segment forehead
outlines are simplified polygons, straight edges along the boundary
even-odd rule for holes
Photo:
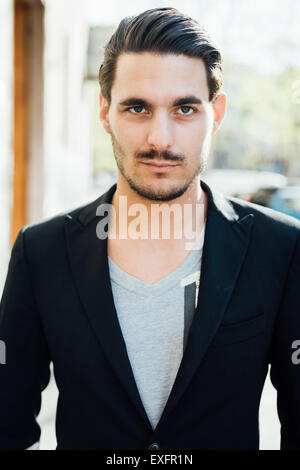
[[[195,95],[207,102],[209,98],[209,93],[206,74],[205,63],[199,58],[193,58],[182,55],[166,54],[162,55],[145,52],[143,53],[124,53],[120,55],[117,61],[114,81],[111,91],[112,101],[116,100],[119,101],[125,99],[129,96],[135,96],[152,101],[166,102],[175,98],[187,95]]]

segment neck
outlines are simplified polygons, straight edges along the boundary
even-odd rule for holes
[[[169,231],[171,239],[178,239],[177,243],[187,242],[194,243],[202,230],[206,219],[207,205],[207,196],[201,187],[199,177],[196,178],[184,194],[177,198],[170,201],[154,201],[141,196],[132,189],[122,175],[118,174],[117,188],[112,199],[112,203],[116,216],[116,226],[112,226],[118,239],[120,233],[119,224],[120,220],[125,221],[127,237],[131,238],[127,230],[134,217],[140,216],[140,224],[147,219],[147,227],[148,239],[154,239],[151,230],[157,221],[157,214],[161,206],[168,209],[163,214],[164,221],[159,221],[159,239],[166,243],[163,233],[163,226],[168,216],[170,223],[170,227]],[[135,204],[140,204],[142,208],[143,212],[136,208],[138,212],[130,212],[130,208]],[[169,214],[176,212],[177,216],[170,217]],[[181,233],[181,238],[177,235]],[[154,241],[158,242],[157,237]],[[182,215],[178,217],[179,212]],[[193,233],[193,238],[190,237]]]

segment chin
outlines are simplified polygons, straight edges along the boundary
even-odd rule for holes
[[[187,187],[179,187],[167,188],[162,186],[154,188],[155,187],[151,186],[138,186],[132,187],[140,196],[144,197],[149,200],[166,202],[171,201],[181,196],[187,189]]]

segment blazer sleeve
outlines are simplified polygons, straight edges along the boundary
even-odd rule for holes
[[[295,346],[298,342],[298,349],[300,342],[300,235],[298,235],[292,259],[290,265],[273,335],[271,351],[270,370],[270,375],[271,381],[277,391],[277,406],[278,414],[281,425],[281,439],[280,450],[300,450],[300,361],[295,361],[297,353]]]
[[[27,225],[19,231],[12,249],[7,275],[0,305],[0,338],[2,346],[5,345],[5,360],[0,362],[0,449],[8,450],[15,449],[25,449],[39,441],[41,431],[36,419],[41,409],[41,393],[48,384],[50,377],[50,355],[35,301],[28,260],[26,256],[25,239]]]

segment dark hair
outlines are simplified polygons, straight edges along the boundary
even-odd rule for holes
[[[222,57],[220,52],[212,42],[204,28],[195,20],[185,15],[174,8],[155,8],[144,12],[134,17],[127,17],[122,20],[105,47],[104,54],[104,60],[99,71],[99,81],[102,93],[109,103],[111,102],[111,90],[114,79],[117,59],[121,53],[132,52],[138,53],[147,52],[162,54],[183,54],[190,57],[201,58],[205,64],[209,93],[209,100],[213,101],[218,94],[223,84],[222,69]]]

